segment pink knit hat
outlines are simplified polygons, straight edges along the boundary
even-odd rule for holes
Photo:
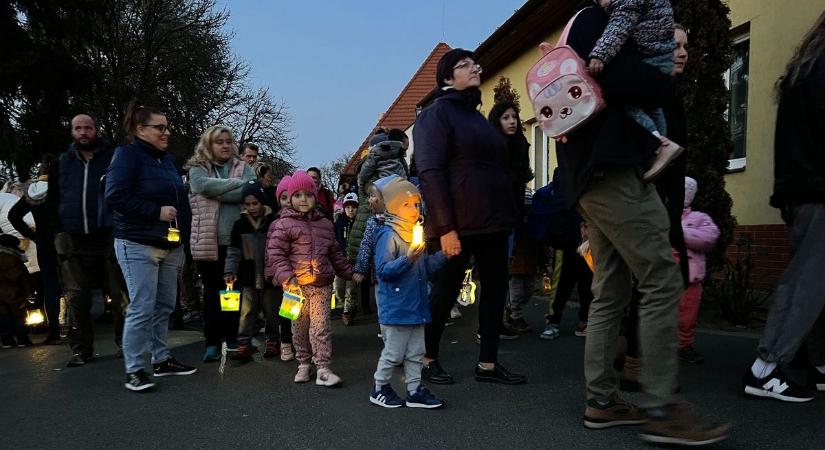
[[[304,171],[297,171],[292,175],[287,187],[287,191],[290,198],[296,193],[300,191],[306,191],[316,195],[317,191],[317,188],[312,178]]]
[[[288,186],[290,182],[291,178],[289,175],[285,175],[280,181],[277,186],[276,188],[275,195],[276,199],[280,199],[282,193],[286,191],[288,191]]]

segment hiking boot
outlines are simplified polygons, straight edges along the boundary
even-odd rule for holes
[[[645,423],[647,419],[646,415],[639,411],[636,406],[618,397],[616,397],[606,402],[602,402],[592,399],[587,401],[584,417],[584,427],[591,429],[603,429],[617,426],[634,425],[639,425]]]
[[[560,332],[558,324],[548,323],[543,332],[539,335],[540,339],[547,340],[553,340],[560,336]]]
[[[686,362],[693,364],[700,364],[704,363],[705,359],[693,346],[688,346],[678,350],[678,355],[680,359]]]
[[[588,322],[578,322],[575,328],[574,335],[578,337],[586,337],[587,323]]]
[[[652,443],[661,444],[696,446],[706,445],[721,441],[727,438],[730,427],[727,423],[712,421],[697,414],[685,403],[677,403],[658,408],[648,409],[647,414],[649,419],[639,436],[644,441]]]
[[[327,368],[322,368],[318,370],[316,377],[316,385],[328,387],[339,387],[342,383],[342,379],[337,375]]]
[[[311,364],[299,364],[297,372],[294,378],[294,383],[305,383],[310,381],[311,369]]]
[[[660,174],[663,170],[683,152],[684,148],[665,137],[660,137],[661,145],[657,151],[654,159],[650,167],[643,175],[644,181],[650,181]]]
[[[404,406],[404,400],[400,397],[399,397],[390,384],[382,385],[380,390],[376,389],[374,385],[370,395],[370,403],[386,408],[398,408]]]
[[[475,372],[475,379],[479,382],[491,382],[511,385],[522,384],[526,383],[526,375],[511,373],[501,365],[495,362],[493,369],[483,369],[480,365],[476,365]]]
[[[513,331],[517,333],[531,333],[532,329],[529,324],[525,321],[523,317],[518,317],[520,318],[511,319],[509,324],[509,328]]]
[[[345,326],[349,326],[353,325],[353,320],[354,318],[352,313],[345,310],[342,314],[342,321]]]
[[[641,386],[639,381],[640,377],[641,367],[640,359],[626,355],[621,375],[620,384],[620,390],[627,392],[641,392]]]
[[[422,366],[422,371],[421,375],[424,380],[430,383],[444,385],[449,384],[453,384],[454,380],[452,376],[442,368],[436,359],[428,364]]]
[[[125,385],[126,389],[136,392],[146,390],[151,388],[155,385],[143,369],[137,371],[126,375],[126,380]]]
[[[773,371],[763,378],[757,378],[749,367],[743,379],[744,390],[745,394],[758,397],[771,398],[787,402],[792,402],[797,403],[810,401],[814,398],[814,394],[807,388],[799,384],[788,376],[777,366]]]
[[[281,351],[279,343],[277,340],[267,340],[266,343],[265,350],[263,354],[263,358],[272,358],[280,355]]]
[[[183,364],[178,361],[175,358],[171,357],[163,362],[153,364],[153,368],[154,376],[158,377],[169,376],[184,376],[193,374],[197,372],[197,368]]]
[[[282,343],[280,347],[280,355],[281,361],[287,362],[295,359],[295,353],[291,343]]]
[[[434,395],[424,386],[419,386],[414,393],[407,395],[405,403],[406,406],[412,408],[418,408],[433,409],[442,407],[444,405],[443,401]]]

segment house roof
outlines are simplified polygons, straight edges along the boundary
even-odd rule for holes
[[[368,139],[374,129],[378,127],[391,129],[396,128],[404,130],[408,128],[414,123],[416,116],[416,108],[420,99],[433,89],[436,84],[436,70],[437,64],[441,57],[452,48],[446,44],[441,42],[436,45],[393,102],[382,116],[376,125],[370,129],[365,139],[350,159],[342,172],[342,176],[354,176],[357,165],[363,157],[363,153],[368,150]]]

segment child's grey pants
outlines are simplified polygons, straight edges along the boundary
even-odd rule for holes
[[[374,377],[377,385],[385,385],[391,383],[394,368],[403,364],[406,384],[408,393],[416,391],[420,384],[421,377],[422,361],[425,351],[424,325],[382,325],[380,327],[384,344],[384,348],[381,353]]]

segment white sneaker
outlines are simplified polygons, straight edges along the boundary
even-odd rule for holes
[[[457,304],[454,304],[450,312],[450,318],[453,319],[459,319],[463,317],[463,316]]]
[[[282,343],[280,346],[280,359],[285,362],[290,361],[295,359],[295,353],[293,349],[291,344],[287,343]]]
[[[342,379],[327,368],[323,368],[318,370],[316,380],[316,385],[331,387],[337,386],[342,383]]]
[[[310,381],[311,365],[309,364],[301,364],[298,366],[298,370],[294,378],[294,383],[305,383]]]
[[[684,151],[684,148],[665,137],[660,138],[662,144],[657,151],[655,158],[649,169],[644,173],[643,178],[645,181],[649,181],[657,176],[674,160]]]

